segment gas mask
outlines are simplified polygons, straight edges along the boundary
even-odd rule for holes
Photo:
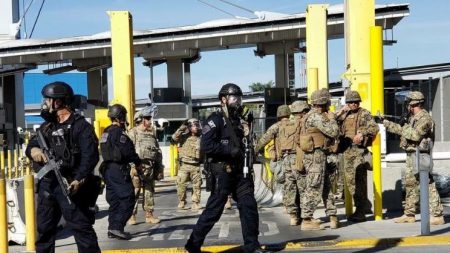
[[[227,98],[227,107],[230,113],[234,114],[242,112],[242,97],[240,96],[232,95],[228,95]],[[236,116],[238,116],[237,114]]]
[[[56,110],[55,110],[52,108],[53,102],[51,99],[49,100],[48,101],[50,101],[51,106],[48,106],[47,101],[47,99],[48,98],[45,98],[42,103],[41,106],[41,110],[40,115],[45,121],[52,122],[56,122]]]

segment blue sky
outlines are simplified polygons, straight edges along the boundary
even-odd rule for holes
[[[81,0],[74,1],[64,0],[47,0],[44,5],[39,20],[31,38],[59,38],[93,34],[107,31],[111,28],[106,11],[110,10],[129,10],[133,16],[134,29],[152,29],[196,24],[215,19],[231,17],[206,5],[197,0]],[[397,0],[388,1],[384,0],[377,0],[376,4],[399,3],[410,2],[410,16],[403,19],[394,30],[394,39],[398,40],[397,45],[384,47],[385,60],[385,68],[404,67],[419,65],[450,62],[450,0],[434,0],[430,1],[420,0],[401,1]],[[253,53],[253,48],[202,53],[202,59],[191,66],[192,91],[194,95],[209,94],[217,93],[220,86],[227,82],[234,82],[240,85],[244,91],[248,89],[248,85],[254,82],[266,82],[274,79],[274,56],[267,56],[263,58],[255,57]],[[255,11],[261,10],[285,13],[301,13],[305,11],[307,4],[325,3],[332,4],[343,3],[343,0],[316,1],[288,0],[228,0],[234,3]],[[329,61],[330,81],[338,81],[345,69],[344,58],[344,40],[334,40],[329,42]],[[143,67],[139,58],[135,65],[136,98],[143,98],[149,91],[149,69]],[[203,0],[238,16],[253,17],[250,13],[228,5],[218,0]],[[155,87],[166,87],[167,80],[166,73],[166,65],[162,64],[154,69],[154,79]],[[42,0],[36,0],[27,15],[27,28],[29,33]],[[296,70],[299,70],[299,55],[296,55]],[[300,81],[298,75],[296,82],[298,87]],[[108,81],[112,82],[111,74]],[[26,5],[31,1],[25,0]]]

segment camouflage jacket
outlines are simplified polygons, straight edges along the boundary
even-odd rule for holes
[[[172,136],[172,142],[180,144],[180,150],[179,154],[181,162],[192,163],[200,163],[202,157],[200,151],[200,137],[198,136],[194,136],[189,133],[184,133],[184,129],[178,129]]]
[[[395,134],[400,135],[400,147],[408,152],[414,152],[417,146],[421,151],[426,152],[430,152],[432,143],[434,139],[434,122],[429,113],[423,108],[420,112],[415,115],[410,117],[408,121],[403,127],[396,123],[386,120],[383,121],[384,126],[386,127],[387,131]]]
[[[158,140],[156,138],[153,134],[153,131],[143,131],[137,128],[139,127],[134,127],[128,131],[128,135],[134,144],[135,146],[136,152],[143,161],[143,163],[148,165],[148,161],[151,161],[152,164],[156,162],[158,164],[162,165],[162,152],[159,146]]]
[[[304,116],[307,119],[304,123],[305,130],[309,129],[310,128],[316,128],[326,136],[332,139],[338,138],[339,134],[339,128],[335,119],[329,119],[326,115],[326,113],[321,113],[315,108],[314,108]]]
[[[356,125],[352,127],[354,127],[355,131],[354,135],[361,134],[364,138],[362,142],[368,144],[368,145],[361,144],[364,146],[370,146],[372,139],[376,136],[379,131],[379,127],[372,116],[369,111],[365,109],[360,107],[358,111],[356,112],[349,111],[337,119],[338,122],[341,128],[341,133],[345,135],[346,129],[345,129],[347,121],[350,121],[354,119],[353,117],[356,117]],[[350,140],[351,142],[354,140]]]

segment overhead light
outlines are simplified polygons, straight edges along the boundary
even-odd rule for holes
[[[95,65],[85,66],[81,66],[77,68],[79,72],[80,71],[89,72],[103,69],[111,67],[111,64],[109,63],[105,63],[107,64]]]
[[[63,66],[55,68],[43,70],[43,73],[49,75],[53,75],[62,73],[74,70],[76,69],[76,67],[71,65],[65,65],[67,66]]]

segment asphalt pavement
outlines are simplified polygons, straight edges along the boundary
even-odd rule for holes
[[[316,213],[314,217],[322,219],[325,230],[317,231],[301,231],[299,226],[289,226],[289,218],[283,207],[259,208],[260,220],[260,243],[275,251],[310,252],[410,252],[450,252],[447,248],[450,244],[450,210],[446,208],[446,224],[439,226],[431,226],[431,236],[420,236],[420,221],[412,224],[395,224],[392,219],[401,215],[401,213],[385,213],[382,221],[374,221],[372,215],[367,215],[368,221],[363,223],[346,222],[343,202],[338,202],[338,215],[341,221],[342,228],[331,230],[322,206]],[[99,245],[103,252],[183,252],[183,247],[201,212],[189,210],[177,210],[178,201],[176,196],[175,179],[167,178],[163,182],[159,182],[156,188],[155,213],[162,220],[160,224],[153,225],[145,223],[144,212],[140,206],[138,213],[138,224],[132,226],[127,225],[125,230],[131,233],[133,237],[130,241],[124,241],[107,238],[107,231],[108,205],[103,195],[99,196],[98,204],[99,208],[95,227],[99,240]],[[220,220],[207,236],[203,250],[211,252],[240,252],[239,246],[243,244],[239,219],[239,213],[234,202],[233,209],[225,210]],[[75,241],[68,230],[64,229],[58,233],[57,252],[77,252]],[[25,246],[10,246],[10,252],[25,252]],[[202,204],[205,205],[209,193],[202,190]],[[190,205],[190,194],[188,194],[188,202]],[[417,215],[418,221],[421,215]]]

